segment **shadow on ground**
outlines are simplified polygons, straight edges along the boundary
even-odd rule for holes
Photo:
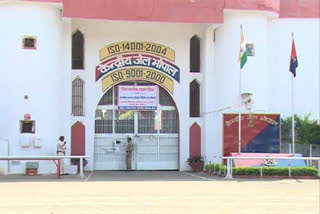
[[[201,181],[224,180],[220,177],[215,177],[203,172],[196,172],[198,173],[191,172],[169,171],[129,171],[131,172],[123,171],[96,171],[92,172],[85,172],[83,179],[78,175],[62,175],[58,180],[55,174],[51,174],[34,176],[28,176],[19,174],[15,174],[0,176],[0,182],[60,182],[64,182],[73,181],[71,182],[80,181],[92,181],[96,182],[103,181],[124,181],[122,182],[131,181]]]
[[[224,177],[220,177],[214,176],[204,172],[191,172],[169,171],[133,171],[129,172],[125,171],[95,171],[91,172],[85,172],[83,179],[78,175],[62,175],[58,180],[55,174],[51,174],[34,176],[19,175],[15,174],[0,176],[0,183],[3,182],[103,182],[107,181],[114,182],[128,182],[157,181],[161,182],[174,181],[224,181],[226,182],[231,181],[241,182],[264,181],[274,181],[285,180],[283,179],[276,179],[258,178],[246,179],[242,178],[232,179],[224,179]]]

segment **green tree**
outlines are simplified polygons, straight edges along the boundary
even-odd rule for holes
[[[312,120],[311,121],[310,116],[312,114],[308,113],[302,118],[297,115],[295,115],[295,123],[297,131],[297,140],[299,143],[306,144],[320,144],[320,125],[317,120]]]
[[[307,113],[302,119],[299,115],[295,115],[295,135],[296,143],[305,144],[320,144],[320,125],[317,120],[314,120],[310,119],[311,114]],[[286,117],[288,118],[281,119],[281,140],[282,142],[291,143],[292,141],[292,117]]]

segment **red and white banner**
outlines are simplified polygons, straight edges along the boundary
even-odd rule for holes
[[[118,109],[121,110],[157,110],[157,96],[158,86],[131,86],[119,85],[118,88],[119,93],[118,94]]]

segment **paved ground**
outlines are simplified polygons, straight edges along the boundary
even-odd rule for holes
[[[202,173],[168,172],[96,172],[92,174],[86,174],[86,178],[81,179],[77,176],[64,176],[59,180],[55,179],[54,175],[33,177],[19,176],[12,176],[0,177],[0,214],[22,213],[31,214],[106,214],[125,214],[129,213],[142,214],[217,214],[319,214],[320,193],[320,180],[298,180],[294,179],[278,180],[249,180],[241,179],[227,180]]]

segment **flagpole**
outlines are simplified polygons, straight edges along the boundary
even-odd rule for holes
[[[238,117],[238,152],[240,155],[241,151],[241,103],[240,105]],[[240,67],[239,84],[239,89],[240,103],[242,102],[241,98],[242,78],[242,73],[241,62],[241,58],[240,61]],[[242,34],[243,34],[242,25],[240,25],[241,31],[241,39],[242,41]],[[240,51],[241,49],[241,43],[242,45],[241,41],[242,42],[241,40],[240,42]]]
[[[239,112],[238,119],[239,117],[238,121],[239,121],[238,123],[239,125],[238,129],[239,135],[238,134],[239,141],[238,146],[239,144],[238,152],[240,155],[241,151],[241,108],[239,108]],[[242,76],[241,72],[242,74],[242,70],[240,67],[240,75],[239,84],[239,88],[240,102],[242,102],[241,97],[241,82]]]
[[[292,151],[294,155],[295,153],[295,127],[294,122],[295,124],[294,111],[294,76],[292,73],[292,147],[293,145]]]
[[[291,83],[292,87],[292,148],[293,146],[292,151],[294,155],[295,153],[295,125],[294,110],[294,75],[292,72],[292,85]],[[294,41],[294,36],[292,31],[292,41]]]

